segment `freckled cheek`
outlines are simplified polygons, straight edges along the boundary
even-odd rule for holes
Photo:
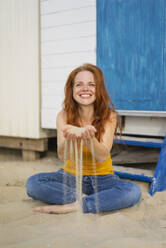
[[[76,91],[73,91],[73,97],[75,100],[78,96]]]
[[[94,88],[93,93],[96,99],[96,90]]]

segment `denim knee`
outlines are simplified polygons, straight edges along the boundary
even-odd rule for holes
[[[131,204],[131,206],[132,206],[138,203],[141,197],[142,193],[140,188],[137,184],[132,182],[132,185],[131,190],[128,196],[128,199]]]
[[[26,191],[28,196],[33,197],[34,191],[36,187],[35,186],[36,183],[33,182],[35,182],[34,178],[35,180],[35,175],[34,175],[30,177],[29,177],[26,183]]]
[[[83,212],[86,213],[96,213],[105,211],[109,211],[119,209],[125,208],[133,206],[137,203],[138,203],[141,197],[141,191],[140,187],[136,184],[130,181],[120,180],[117,181],[117,186],[110,189],[104,190],[97,193],[97,197],[93,194],[83,198],[82,201]]]

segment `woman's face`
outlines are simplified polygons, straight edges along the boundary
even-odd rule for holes
[[[96,99],[95,92],[96,94],[96,86],[94,80],[94,76],[92,72],[88,71],[82,71],[77,73],[74,80],[73,93],[73,97],[77,103],[78,103],[81,105],[90,105],[94,103]]]

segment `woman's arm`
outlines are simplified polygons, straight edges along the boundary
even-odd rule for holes
[[[62,111],[58,113],[57,120],[57,149],[59,159],[63,161],[63,163],[65,159],[64,155],[65,157],[65,138],[63,133],[63,129],[66,125],[66,117],[64,111]],[[69,140],[66,140],[67,144],[66,142],[67,147],[66,152],[67,150],[66,159],[69,158],[69,147],[70,143]]]
[[[94,150],[94,154],[96,161],[100,162],[104,162],[108,156],[112,147],[113,143],[113,139],[114,137],[115,131],[117,124],[117,115],[115,112],[111,112],[109,120],[106,122],[105,127],[105,131],[102,137],[102,141],[99,142],[94,135],[91,139],[93,144]],[[87,145],[89,149],[92,153],[92,147],[90,143],[90,137],[89,139],[86,135],[85,144],[87,141]]]
[[[80,140],[82,132],[84,131],[84,128],[77,127],[72,125],[68,125],[66,122],[66,115],[64,111],[62,111],[58,114],[57,119],[57,143],[58,157],[63,161],[70,158],[70,145],[75,139],[79,139]],[[67,146],[66,149],[66,155],[65,152],[65,145]],[[93,130],[95,130],[95,129],[93,126]]]

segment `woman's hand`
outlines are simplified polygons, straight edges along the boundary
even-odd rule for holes
[[[85,140],[89,140],[91,138],[95,137],[96,130],[94,126],[90,125],[88,125],[84,127],[82,131],[81,138]]]
[[[72,139],[81,138],[82,128],[77,127],[70,125],[64,125],[66,126],[62,129],[64,137],[67,139]]]
[[[70,125],[65,125],[65,126],[62,130],[65,138],[70,139],[74,139],[81,138],[85,140],[90,139],[90,138],[95,136],[96,129],[91,125],[88,125],[84,127],[77,127]]]

